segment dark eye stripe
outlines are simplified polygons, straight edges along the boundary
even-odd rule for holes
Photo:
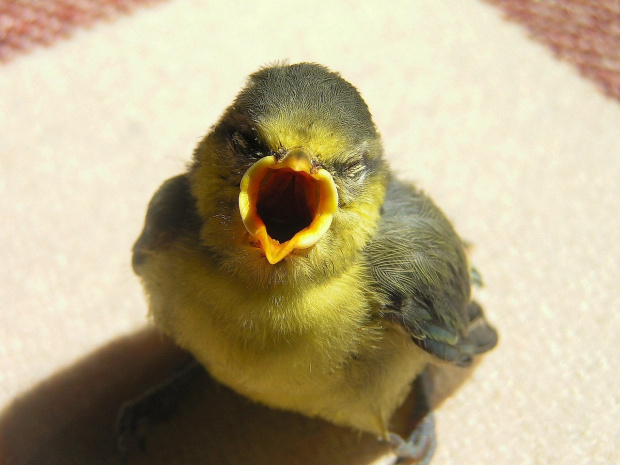
[[[256,128],[251,118],[247,115],[239,113],[234,110],[230,110],[215,128],[215,135],[224,143],[228,143],[233,151],[239,156],[251,160],[255,160],[269,153],[269,150],[264,141],[262,141]]]
[[[252,159],[258,159],[268,153],[268,150],[259,138],[256,130],[243,128],[234,132],[231,137],[231,144],[236,153],[244,157]]]

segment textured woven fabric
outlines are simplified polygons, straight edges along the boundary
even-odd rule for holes
[[[506,13],[507,18],[525,25],[533,37],[551,48],[558,58],[563,59],[577,66],[582,74],[596,81],[603,90],[616,98],[620,98],[620,3],[616,0],[488,0],[493,4],[500,6]]]
[[[533,37],[551,48],[558,58],[566,60],[577,66],[582,74],[596,81],[603,91],[620,99],[620,2],[612,0],[486,0],[501,7],[506,12],[506,17],[527,27]],[[99,20],[112,19],[120,14],[134,11],[136,7],[155,3],[163,0],[0,0],[0,61],[8,59],[18,52],[30,50],[37,45],[49,45],[59,38],[69,36],[75,27],[90,26]]]
[[[19,52],[27,51],[38,45],[49,45],[62,37],[68,37],[76,27],[88,27],[101,20],[111,19],[123,13],[128,13],[134,10],[137,6],[155,3],[159,0],[0,0],[0,60],[7,60]]]
[[[64,13],[54,19],[56,31],[69,31],[67,40],[50,33],[44,47],[31,37],[33,17],[24,3],[1,1],[3,12],[1,41],[14,57],[0,65],[0,409],[0,465],[115,463],[114,419],[121,404],[167,374],[180,355],[153,331],[143,331],[148,319],[145,299],[130,264],[131,247],[142,226],[147,202],[162,181],[185,170],[195,145],[240,90],[247,75],[273,60],[316,61],[338,71],[361,90],[382,135],[387,160],[397,174],[427,191],[472,245],[472,260],[486,282],[475,294],[500,334],[500,342],[455,394],[437,408],[437,464],[619,464],[620,389],[618,338],[620,331],[620,243],[617,238],[620,227],[620,105],[613,92],[599,89],[616,75],[617,56],[615,19],[593,29],[584,28],[592,8],[567,8],[568,2],[498,2],[427,0],[383,2],[282,0],[235,2],[208,0],[172,0],[141,8],[100,7],[97,2],[33,2],[28,5],[84,5],[107,12],[88,17]],[[303,464],[366,463],[384,451],[375,439],[276,412],[263,410],[216,387],[193,390],[183,413],[198,423],[154,431],[142,463],[167,465],[183,463]],[[604,15],[616,17],[610,1],[600,1]],[[607,71],[583,77],[588,68]],[[209,402],[200,404],[202,392],[209,392]],[[440,381],[434,391],[441,395],[446,386]],[[19,41],[31,43],[26,54]]]

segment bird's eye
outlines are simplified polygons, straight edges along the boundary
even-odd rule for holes
[[[360,160],[353,160],[344,165],[344,173],[347,177],[352,178],[358,178],[362,173],[364,169],[364,163]]]
[[[258,159],[264,156],[264,151],[259,139],[255,131],[237,131],[232,134],[231,141],[234,151],[245,157],[253,159]]]

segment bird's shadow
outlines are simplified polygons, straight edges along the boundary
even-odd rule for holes
[[[115,340],[49,378],[16,399],[0,415],[0,465],[58,464],[120,464],[115,425],[121,405],[164,380],[188,355],[155,329],[150,327]],[[323,421],[264,407],[236,394],[206,375],[187,386],[174,416],[159,424],[151,425],[147,433],[144,451],[137,451],[129,456],[128,464],[220,464],[225,463],[262,464],[359,464],[376,462],[390,453],[389,445],[370,435],[338,427]],[[432,371],[435,385],[439,384],[431,403],[435,406],[451,393],[467,376],[470,370],[450,369]],[[413,395],[393,418],[393,430],[406,436],[407,417],[414,408]]]

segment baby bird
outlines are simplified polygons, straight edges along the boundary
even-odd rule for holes
[[[315,63],[268,66],[251,75],[245,88],[199,144],[188,172],[166,181],[150,201],[143,232],[133,248],[133,267],[144,285],[154,323],[198,360],[215,379],[254,401],[367,432],[392,441],[402,456],[428,461],[432,452],[427,444],[408,444],[390,431],[390,418],[411,390],[412,384],[429,363],[470,364],[472,357],[495,346],[498,334],[484,319],[480,306],[471,299],[470,269],[464,245],[447,219],[424,193],[392,176],[384,158],[380,137],[367,106],[356,89],[337,74]]]

